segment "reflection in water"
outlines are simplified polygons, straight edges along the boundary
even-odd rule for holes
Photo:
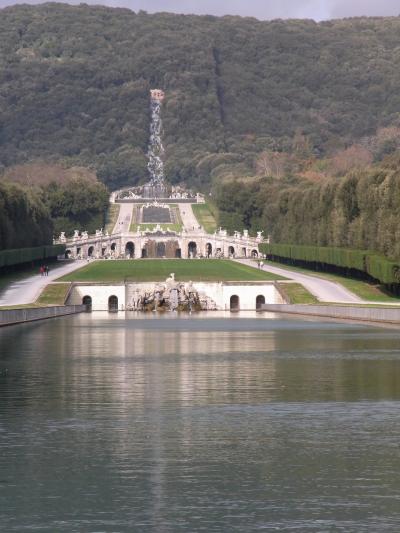
[[[245,531],[264,529],[315,531],[390,531],[398,519],[399,471],[398,441],[400,436],[398,412],[400,365],[399,332],[354,325],[343,325],[240,314],[229,319],[223,314],[135,318],[99,313],[3,329],[0,334],[0,531],[83,531]]]

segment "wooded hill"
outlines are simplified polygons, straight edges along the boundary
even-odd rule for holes
[[[167,175],[171,182],[184,181],[207,188],[213,178],[254,175],[260,154],[266,151],[282,153],[301,152],[304,158],[330,155],[376,133],[382,127],[399,126],[400,92],[400,55],[399,48],[400,18],[360,18],[319,23],[303,20],[262,22],[252,18],[197,16],[137,13],[124,9],[53,4],[35,6],[20,5],[0,10],[0,162],[5,167],[26,161],[39,160],[63,161],[68,164],[92,167],[110,188],[146,180],[146,150],[149,133],[149,87],[161,87],[167,95],[163,110]]]
[[[54,4],[34,6],[20,5],[0,10],[0,168],[12,179],[19,177],[9,168],[25,162],[90,168],[111,189],[147,180],[146,155],[149,132],[149,89],[159,87],[167,93],[163,108],[166,177],[173,183],[183,182],[204,190],[212,190],[221,212],[221,223],[232,229],[261,228],[281,242],[372,248],[396,257],[400,255],[398,232],[400,226],[399,199],[400,99],[400,18],[359,18],[318,23],[304,20],[262,22],[252,18],[197,16],[137,13],[124,9]],[[74,190],[82,196],[77,200],[63,184],[42,187],[37,211],[44,209],[68,231],[80,221],[87,225],[83,215],[94,193],[90,186],[82,188],[78,181]],[[106,192],[100,189],[93,222],[105,204]],[[82,207],[81,214],[71,214],[74,205]]]

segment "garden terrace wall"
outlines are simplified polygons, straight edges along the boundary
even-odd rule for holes
[[[85,312],[87,309],[85,305],[67,305],[65,306],[54,306],[39,308],[2,309],[0,309],[0,327],[10,325],[52,318]]]

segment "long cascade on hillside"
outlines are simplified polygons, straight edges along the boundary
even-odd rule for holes
[[[150,176],[150,182],[144,186],[144,196],[150,198],[164,197],[166,192],[166,188],[163,162],[162,157],[164,153],[164,148],[162,142],[162,130],[161,105],[165,94],[160,90],[151,90],[151,114],[150,137],[148,150],[147,154],[148,158],[148,169]]]

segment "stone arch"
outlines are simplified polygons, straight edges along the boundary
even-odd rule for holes
[[[195,258],[197,255],[197,243],[192,241],[188,243],[188,256],[191,257]]]
[[[258,295],[256,298],[256,310],[261,310],[263,305],[266,303],[265,296],[263,295]]]
[[[72,256],[72,250],[68,249],[66,249],[65,254],[65,259],[70,259]]]
[[[88,257],[92,257],[94,252],[94,246],[90,246],[88,249]]]
[[[130,241],[131,242],[127,242],[125,248],[125,256],[131,259],[134,258],[135,254],[135,247],[134,243]]]
[[[175,258],[180,258],[182,257],[182,253],[181,248],[177,248],[175,251]]]
[[[115,242],[111,244],[111,251],[116,251],[117,244]]]
[[[240,299],[238,295],[232,295],[230,298],[230,310],[232,311],[236,311],[240,310]]]
[[[228,251],[228,255],[231,256],[235,256],[235,250],[233,246],[229,246]]]
[[[156,256],[157,258],[161,258],[166,256],[166,247],[165,242],[157,242],[156,245]]]
[[[213,250],[212,245],[211,243],[207,243],[206,246],[206,255],[208,258],[213,256],[212,255]]]
[[[254,258],[258,258],[259,255],[258,250],[254,249],[253,249],[251,253],[251,257]]]
[[[85,295],[82,299],[82,305],[84,305],[86,306],[86,310],[87,312],[91,312],[92,310],[92,297],[88,295]]]
[[[142,250],[142,252],[141,257],[144,258],[148,258],[148,254],[147,249],[145,246]]]
[[[114,295],[111,295],[108,299],[108,311],[111,312],[117,312],[118,310],[118,297]]]

